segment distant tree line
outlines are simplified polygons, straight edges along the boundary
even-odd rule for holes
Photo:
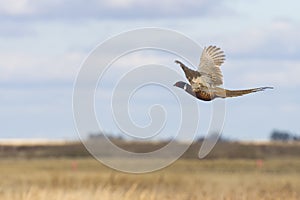
[[[106,137],[111,140],[123,140],[123,138],[120,134],[118,135],[113,134],[108,132],[92,132],[88,134],[88,139],[92,140],[96,139],[101,140],[101,139],[105,139],[105,137]]]
[[[274,130],[271,134],[270,137],[271,141],[281,141],[285,142],[292,141],[300,141],[300,136],[295,134],[293,134],[287,131]]]

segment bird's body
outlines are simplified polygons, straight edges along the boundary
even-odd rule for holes
[[[183,89],[190,94],[199,99],[205,101],[210,101],[216,98],[220,98],[235,97],[255,92],[262,91],[266,89],[272,89],[272,87],[264,87],[242,90],[228,90],[217,86],[223,85],[223,78],[222,73],[220,69],[221,64],[224,62],[225,58],[224,52],[215,46],[209,46],[203,50],[200,61],[199,67],[197,71],[190,69],[181,62],[176,60],[175,62],[180,65],[185,74],[185,75],[188,80],[190,84],[180,81],[174,84],[176,86]]]

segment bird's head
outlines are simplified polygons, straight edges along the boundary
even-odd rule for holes
[[[188,83],[186,83],[182,81],[180,81],[176,82],[173,86],[179,87],[180,88],[185,89],[185,88],[187,84]]]
[[[177,81],[179,82],[176,82],[173,86],[180,88],[186,91],[187,93],[191,94],[191,95],[196,97],[196,95],[191,86],[191,85],[188,84],[182,81]]]

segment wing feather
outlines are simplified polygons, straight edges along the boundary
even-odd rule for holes
[[[225,55],[223,51],[219,48],[215,46],[207,46],[209,47],[205,47],[203,51],[200,59],[200,63],[198,69],[201,75],[201,78],[209,85],[214,87],[215,86],[222,85],[223,83],[223,76],[220,67],[224,62],[225,60]]]

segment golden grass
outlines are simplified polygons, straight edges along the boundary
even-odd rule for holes
[[[38,159],[26,160],[8,159],[0,161],[0,200],[38,200],[42,199],[51,200],[122,200],[138,200],[136,199],[155,200],[172,199],[179,200],[186,199],[190,200],[197,199],[288,199],[300,199],[300,160],[289,158],[291,159],[279,160],[274,159],[264,161],[263,167],[259,169],[256,165],[256,160],[180,160],[171,166],[157,172],[137,175],[118,172],[110,169],[102,165],[93,159]]]

